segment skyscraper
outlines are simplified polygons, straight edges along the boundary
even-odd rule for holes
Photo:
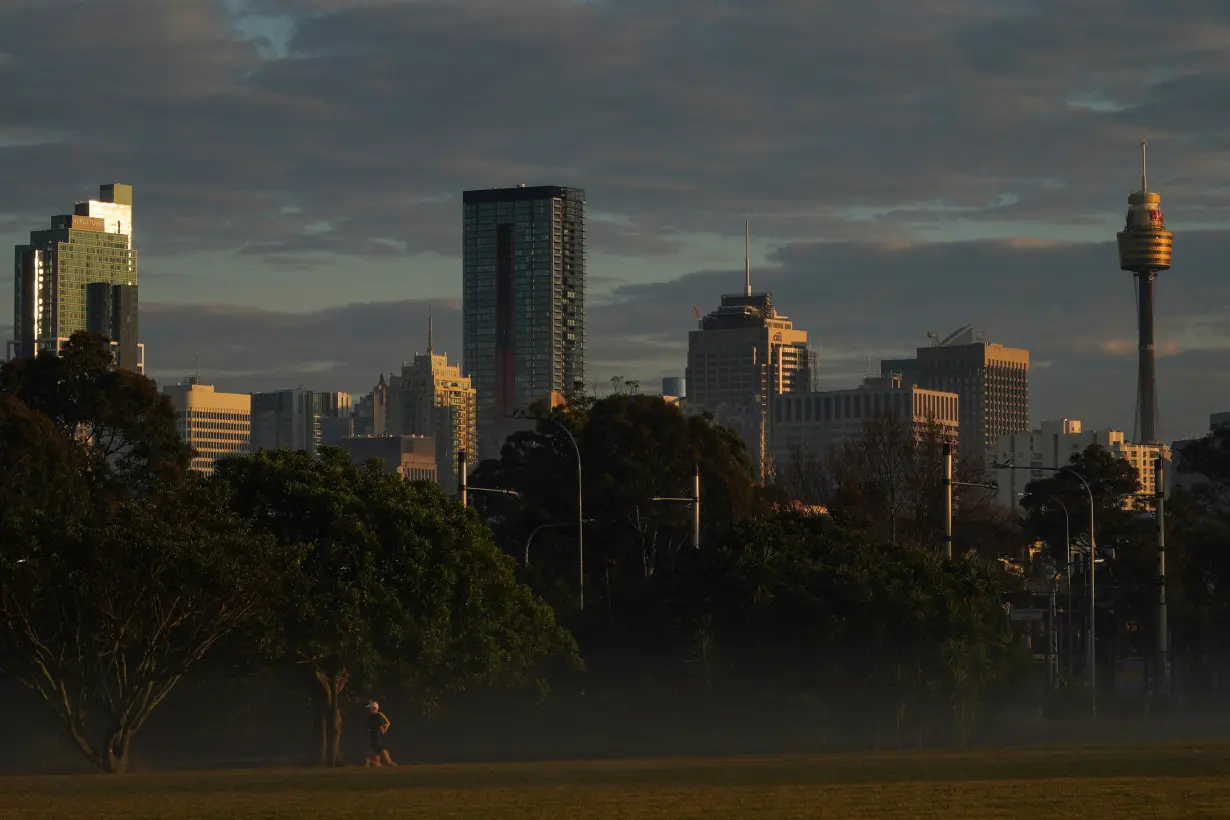
[[[774,402],[779,395],[811,390],[812,361],[807,332],[794,328],[791,319],[777,312],[770,292],[752,293],[750,278],[750,259],[745,248],[745,292],[721,295],[719,307],[699,320],[699,329],[689,332],[689,347],[685,381],[687,389],[686,407],[689,414],[712,412],[718,421],[736,429],[745,440],[759,479],[766,482],[772,473]]]
[[[509,418],[516,409],[526,409],[534,401],[583,389],[585,377],[585,192],[580,189],[552,186],[523,187],[466,191],[463,195],[463,369],[477,392],[478,447],[481,458],[497,457],[507,433],[516,427]]]
[[[14,339],[8,344],[8,357],[30,357],[45,351],[56,352],[73,333],[89,329],[87,286],[95,283],[133,287],[120,298],[121,314],[120,328],[136,329],[136,288],[138,277],[138,254],[132,243],[132,188],[126,184],[101,185],[99,199],[76,203],[73,214],[52,216],[50,229],[31,232],[29,244],[15,246],[14,289]],[[134,338],[122,343],[112,337],[113,344],[127,348],[116,352],[127,360],[120,365],[134,370],[142,351]],[[98,317],[97,322],[116,328],[112,315]]]
[[[439,483],[449,493],[455,491],[460,483],[456,474],[457,452],[465,449],[469,461],[477,460],[476,395],[471,379],[462,375],[460,366],[448,364],[447,354],[436,355],[430,320],[426,354],[416,354],[412,362],[402,364],[401,375],[391,378],[388,388],[387,432],[393,436],[425,436],[433,438]]]
[[[138,342],[138,293],[136,285],[116,285],[106,282],[94,282],[87,285],[86,329],[110,339],[116,364],[120,368],[140,373],[144,373],[143,351]]]
[[[905,384],[915,384],[926,389],[952,392],[959,396],[960,438],[967,454],[981,456],[994,449],[1000,436],[1024,432],[1029,430],[1028,384],[1030,364],[1029,351],[986,342],[978,338],[972,326],[967,325],[929,347],[918,348],[916,358],[881,361],[882,376],[901,376]]]

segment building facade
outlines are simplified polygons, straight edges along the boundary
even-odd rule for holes
[[[960,399],[956,393],[931,390],[904,383],[900,377],[868,379],[856,389],[782,394],[774,405],[774,455],[778,464],[784,466],[796,460],[819,457],[848,441],[861,437],[869,420],[883,416],[909,422],[920,435],[929,424],[937,424],[945,441],[959,442]]]
[[[182,383],[165,387],[162,391],[171,401],[175,409],[177,428],[183,440],[196,450],[190,468],[207,473],[213,472],[215,460],[227,456],[247,454],[251,452],[251,396],[247,394],[223,393],[215,391],[214,386],[201,384],[196,377],[189,377]]]
[[[978,340],[972,326],[966,326],[934,346],[918,348],[916,358],[881,361],[881,376],[900,376],[905,384],[915,384],[926,389],[953,392],[960,396],[961,418],[961,437],[971,455],[979,448],[988,453],[994,450],[1000,437],[1029,430],[1028,390],[1030,363],[1029,351]]]
[[[352,399],[350,393],[309,391],[302,388],[272,392],[251,394],[252,445],[255,450],[299,449],[313,452],[325,444],[338,442],[353,431],[349,424],[352,411]]]
[[[437,482],[438,478],[435,441],[430,437],[404,435],[400,436],[353,436],[342,439],[338,444],[356,464],[363,464],[372,459],[382,460],[385,471],[396,473],[406,480]]]
[[[735,429],[743,437],[760,481],[767,481],[772,472],[772,455],[776,451],[774,423],[780,415],[775,408],[778,399],[787,394],[811,391],[813,364],[806,331],[795,329],[790,319],[776,311],[770,293],[723,294],[717,309],[701,318],[698,329],[690,332],[685,382],[687,393],[686,409],[689,414],[712,413],[718,422]]]
[[[1127,461],[1136,469],[1140,479],[1141,493],[1151,495],[1156,491],[1156,459],[1161,458],[1165,463],[1171,460],[1171,446],[1160,444],[1134,444],[1127,441],[1124,432],[1115,430],[1083,431],[1080,420],[1064,419],[1042,422],[1040,429],[1026,433],[1000,436],[990,454],[989,476],[998,484],[997,503],[1011,509],[1018,509],[1026,486],[1032,481],[1050,477],[1057,468],[1069,465],[1073,457],[1095,444]],[[1029,467],[1029,471],[994,467],[995,464]]]
[[[580,189],[552,186],[523,187],[465,191],[463,197],[463,374],[471,379],[477,394],[478,450],[482,458],[497,457],[507,434],[521,425],[509,419],[515,410],[526,410],[532,402],[555,393],[571,394],[584,388],[586,331],[584,306],[586,277],[585,220],[585,192]]]
[[[87,285],[86,330],[104,336],[109,340],[116,366],[122,369],[144,374],[143,348],[138,342],[138,294],[136,285],[117,285],[105,282],[95,282]]]
[[[433,439],[436,447],[435,460],[441,485],[446,491],[456,492],[460,478],[456,473],[458,451],[466,450],[468,462],[476,463],[478,458],[477,400],[471,379],[462,375],[460,366],[448,364],[447,354],[436,354],[430,332],[427,354],[416,354],[412,362],[402,364],[401,373],[390,380],[388,388],[387,433],[394,436],[425,436]]]
[[[132,187],[120,184],[101,185],[99,199],[76,203],[73,214],[53,216],[48,230],[32,231],[28,243],[14,247],[14,305],[13,338],[7,346],[7,357],[31,357],[45,351],[56,352],[73,333],[89,329],[87,288],[93,283],[131,287],[120,303],[129,316],[125,327],[136,333],[136,287],[138,283],[138,253],[133,244]],[[132,347],[138,341],[124,342],[124,367],[131,370],[142,353]]]

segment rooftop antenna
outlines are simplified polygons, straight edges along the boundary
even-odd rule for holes
[[[751,297],[752,293],[750,278],[750,223],[745,220],[745,296]]]
[[[428,335],[427,352],[429,356],[434,354],[434,337],[433,318],[431,305],[429,303],[428,330]]]
[[[1141,190],[1142,193],[1147,193],[1147,176],[1146,153],[1147,139],[1142,137],[1140,142],[1141,154],[1141,173],[1142,177]]]
[[[199,380],[199,351],[194,351],[194,357],[195,361],[194,368],[194,374]]]

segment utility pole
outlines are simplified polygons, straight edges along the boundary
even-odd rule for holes
[[[700,479],[699,466],[697,466],[694,476],[693,509],[693,548],[699,550],[700,546]]]
[[[687,503],[692,507],[693,519],[693,532],[692,543],[694,548],[699,550],[700,546],[700,476],[698,463],[694,477],[693,495],[689,497],[652,497],[649,501],[660,502]]]
[[[943,541],[944,555],[945,559],[951,559],[953,555],[953,446],[950,441],[945,441],[942,446],[945,463],[945,474],[943,483],[945,496],[945,520]]]
[[[468,507],[467,488],[467,454],[465,448],[458,450],[457,456],[459,483],[459,490],[460,500],[463,508]]]
[[[1157,568],[1158,575],[1157,630],[1157,695],[1164,697],[1169,696],[1171,692],[1171,675],[1169,645],[1165,559],[1165,510],[1164,461],[1159,457],[1155,462],[1155,481],[1156,511],[1158,527]]]

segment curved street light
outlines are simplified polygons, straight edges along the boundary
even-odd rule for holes
[[[1095,531],[1095,501],[1090,485],[1086,479],[1080,472],[1070,465],[1055,467],[1027,466],[1015,466],[1011,459],[1005,463],[992,462],[992,468],[999,469],[1053,472],[1057,473],[1066,472],[1074,476],[1085,489],[1089,499],[1090,557],[1089,569],[1090,581],[1089,645],[1088,662],[1091,697],[1091,713],[1095,720],[1097,716],[1096,624],[1096,596],[1095,567],[1098,562]]]
[[[582,460],[578,444],[573,434],[565,425],[558,421],[544,416],[532,416],[517,408],[512,414],[513,418],[553,424],[565,433],[574,450],[577,469],[577,501],[578,551],[579,609],[583,612],[585,607],[584,588],[584,559],[583,526],[585,520],[583,516],[583,487]]]
[[[571,523],[553,522],[540,525],[531,532],[526,542],[524,552],[524,566],[529,566],[530,562],[530,546],[535,536],[542,530],[549,528],[571,526]],[[583,523],[592,523],[593,519],[585,519]]]

